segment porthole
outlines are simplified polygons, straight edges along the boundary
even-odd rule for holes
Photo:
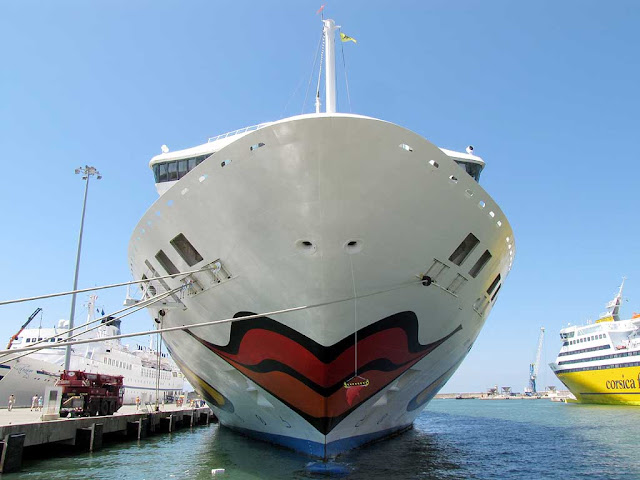
[[[362,249],[363,245],[361,241],[357,240],[349,240],[344,244],[344,248],[348,254],[352,254],[359,253]]]
[[[316,252],[317,248],[315,244],[312,240],[304,239],[296,241],[295,245],[297,250],[301,252],[306,254],[311,255]]]

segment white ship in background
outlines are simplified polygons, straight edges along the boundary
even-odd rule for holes
[[[441,149],[414,132],[388,122],[360,115],[336,113],[334,54],[335,23],[324,19],[326,70],[326,112],[320,113],[318,96],[315,112],[223,134],[195,147],[171,152],[166,148],[150,162],[160,197],[138,223],[129,244],[129,261],[135,280],[151,280],[145,299],[184,286],[189,292],[181,298],[148,307],[153,318],[159,319],[164,327],[175,327],[236,317],[234,322],[166,332],[164,338],[172,356],[194,388],[205,398],[223,425],[242,433],[323,458],[406,429],[456,370],[473,345],[512,266],[515,248],[512,230],[503,212],[478,182],[485,162],[469,147],[465,153]],[[267,312],[308,305],[289,313],[263,315]]]
[[[161,354],[159,359],[156,349],[136,346],[132,350],[117,339],[108,340],[109,337],[120,334],[120,321],[105,317],[99,328],[79,335],[76,339],[97,338],[99,342],[73,346],[69,370],[82,370],[88,372],[112,375],[122,375],[124,379],[124,404],[133,404],[138,395],[143,403],[155,403],[158,390],[158,402],[171,401],[183,392],[184,384],[184,377],[167,354]],[[0,398],[4,403],[12,393],[16,398],[16,406],[30,406],[33,395],[43,395],[46,387],[54,385],[64,365],[66,347],[55,345],[68,337],[68,321],[61,320],[55,328],[30,328],[22,330],[18,335],[13,337],[10,343],[12,349],[31,346],[48,338],[51,346],[26,355],[18,354],[0,358]],[[96,296],[89,296],[87,325],[94,321],[94,317]],[[159,385],[156,385],[158,371],[160,375]]]

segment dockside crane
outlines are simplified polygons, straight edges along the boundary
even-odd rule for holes
[[[536,381],[538,373],[541,356],[545,328],[541,326],[539,337],[538,344],[535,361],[530,364],[530,368],[528,393],[532,395],[537,393],[536,385]]]
[[[43,310],[39,306],[30,316],[28,319],[22,326],[16,334],[11,337],[9,342],[6,348],[7,350],[10,349],[13,342],[20,334],[29,324],[36,316],[36,315]]]

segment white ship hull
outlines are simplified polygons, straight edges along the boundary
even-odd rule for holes
[[[190,283],[189,293],[175,303],[153,306],[151,313],[156,319],[161,308],[163,327],[180,326],[307,305],[320,306],[274,316],[166,333],[164,339],[189,382],[204,396],[224,426],[316,456],[326,457],[409,427],[423,408],[445,383],[469,351],[495,301],[512,262],[513,234],[504,214],[483,189],[442,151],[415,133],[383,121],[353,115],[321,114],[290,118],[246,134],[221,149],[168,189],[143,217],[133,235],[128,252],[135,279],[167,274],[156,257],[160,249],[181,272],[220,262],[223,274],[200,273],[166,280],[165,288]],[[188,265],[169,242],[182,233],[204,258],[196,266]],[[459,265],[448,259],[471,232],[480,241]],[[356,363],[359,375],[368,381],[368,386],[345,388],[344,382],[354,376]],[[468,273],[487,249],[492,258],[474,277]],[[434,280],[428,287],[418,281],[425,273]],[[354,347],[354,331],[358,331],[357,358]],[[152,282],[159,294],[164,285]],[[330,303],[355,296],[359,299]]]
[[[59,367],[48,362],[28,357],[23,357],[15,361],[11,361],[12,356],[1,359],[0,368],[0,398],[3,405],[7,405],[8,399],[12,393],[15,397],[15,407],[24,407],[32,405],[32,397],[35,395],[44,395],[45,388],[49,386],[54,386],[56,381],[59,377]]]
[[[142,403],[155,403],[157,397],[160,402],[172,400],[184,390],[184,378],[174,365],[162,358],[161,365],[159,386],[156,390],[157,369],[155,363],[156,355],[154,351],[147,350],[130,351],[115,340],[107,340],[99,343],[72,347],[69,369],[111,375],[122,375],[124,386],[123,403],[134,404],[138,396]],[[47,386],[54,386],[64,367],[65,348],[60,346],[52,346],[26,356],[10,355],[0,360],[0,399],[6,402],[12,393],[16,398],[15,407],[30,406],[33,395],[43,395]],[[27,329],[13,343],[12,348],[16,349],[33,343],[41,339],[57,335],[63,339],[66,335],[66,330],[54,329]],[[114,327],[102,327],[110,330]],[[112,330],[112,334],[119,333]]]

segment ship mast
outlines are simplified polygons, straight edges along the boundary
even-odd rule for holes
[[[600,319],[596,322],[598,323],[602,321],[620,321],[619,313],[622,302],[622,296],[624,284],[626,277],[623,277],[622,282],[619,288],[619,291],[611,301],[607,303],[606,307],[606,311],[600,315]]]
[[[614,298],[614,299],[607,304],[607,310],[613,318],[614,321],[618,321],[620,320],[619,316],[619,312],[622,301],[622,295],[624,284],[626,277],[623,277],[622,283],[619,288],[618,294]]]
[[[339,28],[331,18],[326,20],[323,20],[324,28],[323,28],[325,44],[325,89],[326,113],[336,113],[336,84],[335,61],[335,31]]]

